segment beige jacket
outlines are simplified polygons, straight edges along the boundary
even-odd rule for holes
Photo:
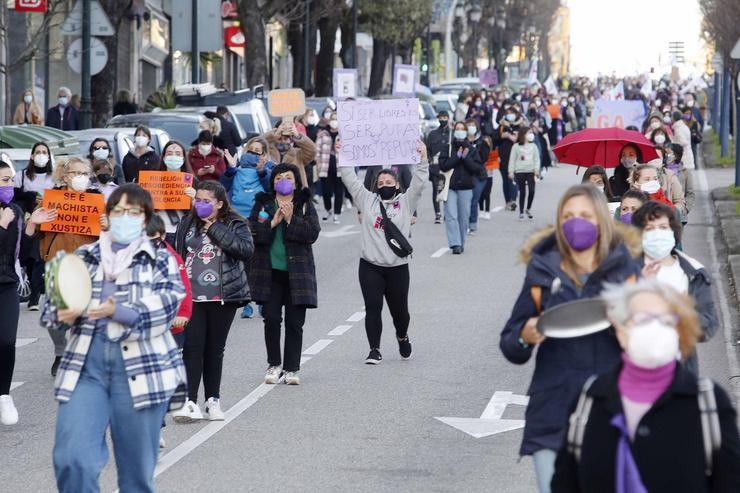
[[[36,102],[32,102],[29,107],[29,116],[30,122],[28,123],[39,125],[43,125],[44,119],[40,108]],[[22,102],[17,105],[14,115],[13,120],[13,124],[22,124],[26,123],[25,118],[25,104],[26,103]]]

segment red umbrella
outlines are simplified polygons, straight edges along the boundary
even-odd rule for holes
[[[579,166],[588,167],[595,165],[600,165],[606,168],[616,168],[620,163],[620,152],[625,145],[631,144],[638,148],[643,156],[641,162],[647,162],[659,157],[652,144],[641,132],[624,130],[619,128],[589,128],[570,134],[563,138],[552,150],[560,162]]]

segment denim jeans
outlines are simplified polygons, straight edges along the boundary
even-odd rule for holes
[[[516,183],[508,177],[508,170],[506,170],[502,167],[500,170],[502,177],[502,182],[504,198],[507,205],[511,202],[516,201],[518,192],[518,189]]]
[[[471,206],[470,210],[469,225],[469,229],[472,231],[477,231],[477,224],[479,208],[479,204],[480,198],[486,186],[486,179],[480,180],[476,179],[473,191]]]
[[[95,333],[79,379],[69,402],[59,404],[53,459],[58,490],[62,493],[86,493],[99,491],[98,478],[108,459],[108,449],[106,445],[106,430],[110,426],[120,491],[154,492],[153,476],[159,452],[160,427],[168,406],[167,402],[138,410],[134,409],[119,342],[109,342],[104,333]]]
[[[470,213],[471,203],[473,196],[473,190],[449,190],[447,200],[445,203],[445,225],[449,248],[456,246],[464,247]]]
[[[551,490],[550,485],[554,472],[555,462],[557,455],[555,451],[548,449],[541,449],[533,454],[533,458],[537,483],[538,483],[539,493],[550,493]]]

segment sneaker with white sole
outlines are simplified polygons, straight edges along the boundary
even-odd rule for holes
[[[220,405],[220,399],[211,397],[207,400],[205,404],[204,409],[205,418],[211,421],[223,421],[225,417]]]
[[[399,352],[403,360],[407,360],[411,358],[412,348],[411,344],[407,335],[404,339],[397,338],[399,348]]]
[[[265,376],[265,383],[273,385],[278,383],[281,375],[281,370],[280,366],[270,366],[267,370]]]
[[[328,211],[326,211],[326,213],[322,216],[322,220],[323,222],[327,222],[331,219],[332,215],[332,213]]]
[[[365,361],[366,364],[375,365],[376,365],[380,364],[382,360],[382,356],[379,350],[380,349],[371,349],[371,350],[368,356]]]
[[[196,403],[190,400],[188,400],[183,407],[171,413],[173,420],[177,423],[191,423],[198,420],[202,420],[203,416],[200,409]]]
[[[333,223],[335,224],[339,224],[341,223],[340,216],[339,214],[335,214],[333,217]]]
[[[18,413],[13,400],[10,395],[0,395],[0,421],[4,425],[8,426],[17,424],[19,418]]]
[[[298,375],[298,372],[290,372],[290,371],[285,373],[285,383],[288,385],[299,385],[300,383],[300,379]]]

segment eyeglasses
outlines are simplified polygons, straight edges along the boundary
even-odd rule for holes
[[[80,176],[86,176],[88,177],[92,174],[86,171],[69,171],[65,174],[75,177]]]
[[[656,314],[654,313],[638,312],[631,315],[627,320],[628,325],[637,326],[644,325],[654,321],[657,321],[667,326],[676,327],[679,321],[678,315],[671,313]]]
[[[94,145],[93,150],[109,150],[109,147],[105,146],[99,146],[101,147],[95,146]]]
[[[145,211],[139,207],[135,207],[127,208],[117,206],[112,209],[111,210],[109,215],[112,217],[120,217],[126,214],[130,217],[138,218],[144,215]]]

